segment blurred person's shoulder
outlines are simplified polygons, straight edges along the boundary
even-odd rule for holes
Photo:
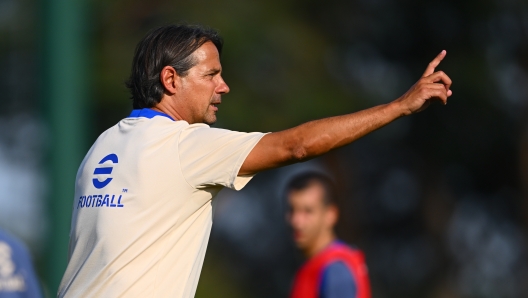
[[[38,279],[35,273],[32,263],[30,254],[25,244],[7,232],[0,229],[0,297],[33,297],[38,298],[43,296],[40,288]]]
[[[5,250],[4,246],[8,245],[11,250],[20,254],[29,255],[28,249],[27,249],[25,244],[21,241],[16,238],[5,231],[1,229],[0,230],[0,250]],[[0,251],[0,254],[4,252]]]

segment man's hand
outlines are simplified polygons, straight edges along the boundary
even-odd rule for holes
[[[452,91],[450,89],[452,82],[450,78],[442,71],[435,72],[435,69],[440,63],[446,55],[446,51],[444,49],[434,60],[430,62],[421,79],[414,85],[402,96],[393,102],[393,103],[398,105],[404,115],[408,115],[419,112],[427,108],[432,101],[436,100],[441,101],[444,105],[447,104],[447,99],[452,95]]]

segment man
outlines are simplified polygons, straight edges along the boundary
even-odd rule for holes
[[[36,275],[32,264],[31,257],[24,244],[12,236],[1,230],[0,231],[0,298],[37,298],[42,296],[38,279]]]
[[[171,25],[153,30],[138,44],[133,61],[132,72],[127,85],[131,92],[134,108],[131,115],[101,134],[83,160],[77,173],[70,240],[69,262],[59,289],[59,296],[81,297],[192,297],[196,289],[212,224],[211,200],[224,186],[239,190],[260,171],[308,159],[349,143],[370,132],[398,118],[421,110],[434,99],[445,103],[450,95],[451,80],[442,72],[433,72],[445,55],[445,50],[429,65],[423,78],[405,94],[394,102],[352,114],[313,121],[288,130],[269,134],[237,132],[208,127],[215,122],[222,95],[230,91],[221,74],[220,54],[223,42],[215,31],[197,26]]]
[[[308,171],[292,179],[287,188],[287,196],[289,207],[288,219],[293,231],[295,243],[308,259],[296,275],[291,296],[293,298],[370,298],[370,287],[367,270],[363,254],[361,251],[349,247],[337,239],[334,230],[339,214],[335,201],[336,193],[332,181],[323,174]]]

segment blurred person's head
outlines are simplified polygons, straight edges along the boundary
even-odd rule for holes
[[[207,113],[209,117],[202,115],[198,117],[189,116],[191,122],[201,122],[210,123],[216,120],[215,111],[208,111],[209,105],[220,101],[217,90],[218,86],[222,85],[221,94],[229,91],[222,79],[218,79],[206,86],[205,79],[208,74],[202,73],[197,70],[193,74],[193,68],[201,67],[200,71],[204,72],[214,68],[216,70],[221,69],[219,59],[223,43],[222,39],[215,30],[195,25],[170,25],[158,28],[148,33],[139,43],[136,48],[130,77],[126,84],[130,90],[134,109],[152,108],[159,104],[164,97],[171,92],[167,87],[163,72],[166,70],[173,75],[169,78],[174,84],[174,93],[178,93],[180,98],[184,99],[191,109],[200,110],[196,113]]]
[[[297,246],[306,256],[310,257],[322,250],[335,239],[335,235],[334,228],[338,219],[338,209],[336,205],[336,192],[333,183],[326,175],[315,172],[307,172],[299,175],[293,178],[288,185],[287,190],[287,200],[289,208],[287,219],[292,228],[294,240]]]

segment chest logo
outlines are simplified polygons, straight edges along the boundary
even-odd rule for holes
[[[112,173],[113,167],[111,166],[104,166],[100,167],[96,167],[94,171],[93,175],[109,175]],[[110,177],[109,177],[102,181],[101,181],[97,178],[93,178],[93,185],[98,189],[104,188],[106,186],[114,179]],[[99,163],[99,165],[101,165],[108,161],[112,161],[112,164],[117,164],[118,162],[118,158],[116,154],[112,153],[104,157]]]

